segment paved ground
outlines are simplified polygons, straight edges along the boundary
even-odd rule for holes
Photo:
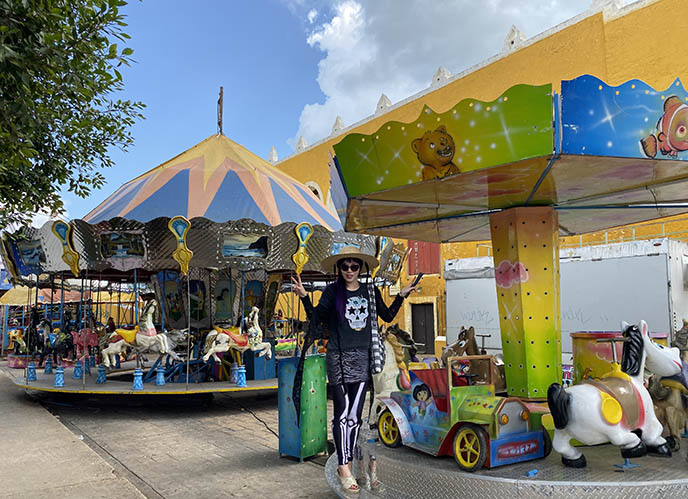
[[[179,398],[106,397],[90,398],[44,394],[30,396],[15,387],[7,377],[0,375],[0,440],[7,451],[0,455],[0,479],[9,497],[62,497],[79,498],[110,497],[191,498],[240,497],[333,497],[325,478],[323,457],[300,464],[295,459],[278,457],[278,439],[270,430],[277,432],[277,394],[254,396],[218,394],[213,397]]]

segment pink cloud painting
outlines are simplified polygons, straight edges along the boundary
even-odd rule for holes
[[[503,260],[495,269],[495,279],[498,287],[504,288],[508,288],[517,283],[522,282],[527,282],[529,277],[528,272],[524,265],[520,262],[513,263],[508,260]]]

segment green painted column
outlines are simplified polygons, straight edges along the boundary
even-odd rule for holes
[[[491,232],[502,345],[504,357],[508,395],[534,399],[545,399],[548,386],[554,382],[561,382],[561,343],[559,275],[558,217],[556,211],[550,207],[521,207],[509,209],[490,215]]]

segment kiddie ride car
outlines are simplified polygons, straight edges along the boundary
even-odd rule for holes
[[[453,455],[460,468],[472,472],[484,466],[490,468],[545,457],[551,452],[552,447],[549,435],[543,427],[540,413],[531,413],[521,399],[513,397],[497,397],[495,393],[492,369],[479,369],[479,363],[491,362],[491,355],[453,357],[447,360],[447,368],[410,370],[411,389],[406,392],[393,392],[390,396],[379,398],[385,407],[378,420],[378,430],[381,441],[387,446],[396,447],[402,444],[436,456],[443,455]]]

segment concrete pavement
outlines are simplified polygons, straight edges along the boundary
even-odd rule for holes
[[[1,455],[0,478],[12,497],[68,497],[72,498],[115,497],[188,498],[243,497],[277,497],[282,498],[333,497],[325,478],[323,457],[299,464],[295,459],[278,457],[278,439],[271,431],[278,431],[277,394],[257,396],[218,394],[213,397],[107,397],[91,398],[50,394],[26,395],[0,374],[0,439],[6,451]],[[23,458],[21,450],[26,444],[36,459]]]
[[[16,388],[8,377],[2,373],[0,379],[0,495],[5,498],[53,498],[57,497],[86,498],[111,498],[115,490],[118,498],[140,498],[145,497],[129,481],[116,473],[114,469],[74,434],[62,425],[58,419],[47,411],[36,401],[31,399],[21,390]]]

